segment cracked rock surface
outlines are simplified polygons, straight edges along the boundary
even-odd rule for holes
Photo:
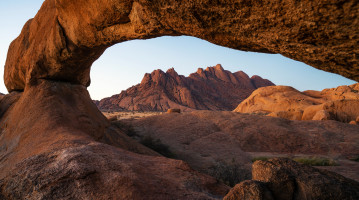
[[[197,37],[222,46],[240,50],[270,53],[278,53],[326,71],[337,73],[354,80],[359,80],[358,60],[359,22],[358,18],[359,2],[355,0],[303,0],[299,1],[289,0],[238,1],[230,0],[211,1],[207,0],[123,0],[119,1],[109,0],[45,0],[37,15],[25,24],[18,38],[11,43],[5,65],[4,80],[9,93],[0,99],[0,199],[200,199],[217,199],[222,197],[228,192],[228,187],[208,176],[195,171],[184,162],[161,157],[143,147],[127,145],[123,145],[128,138],[115,137],[114,132],[108,135],[109,122],[98,110],[90,98],[86,88],[90,83],[90,69],[92,64],[109,47],[117,43],[135,39],[147,39],[166,35],[173,36],[187,35]],[[357,183],[345,184],[349,197],[357,197]],[[134,149],[143,155],[131,153]],[[100,142],[109,142],[112,146]]]
[[[359,33],[359,22],[358,18],[359,4],[356,0],[339,0],[314,1],[306,0],[296,1],[290,0],[238,1],[230,0],[212,1],[204,0],[200,1],[186,0],[182,1],[168,0],[132,0],[114,1],[110,0],[94,1],[46,0],[35,17],[26,23],[20,35],[10,46],[7,61],[5,67],[5,83],[9,91],[23,90],[26,84],[35,84],[36,80],[42,79],[60,80],[89,86],[90,82],[89,74],[92,63],[110,46],[117,43],[135,39],[147,39],[167,35],[173,36],[186,35],[197,37],[219,45],[239,50],[270,53],[279,53],[285,56],[308,64],[319,69],[339,74],[354,80],[359,81],[358,51]]]

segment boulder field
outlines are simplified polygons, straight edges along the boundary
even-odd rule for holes
[[[173,36],[187,35],[197,37],[222,46],[240,50],[270,53],[279,53],[287,57],[304,62],[319,69],[339,74],[354,80],[359,80],[358,59],[359,24],[358,15],[359,3],[355,0],[300,1],[286,0],[243,1],[225,0],[218,1],[132,0],[115,1],[109,0],[99,1],[77,0],[45,0],[35,17],[25,24],[20,34],[10,45],[5,65],[4,80],[9,93],[0,100],[0,199],[212,199],[222,198],[229,188],[208,175],[197,172],[182,161],[162,157],[143,146],[131,142],[131,138],[113,132],[108,121],[98,110],[88,94],[86,87],[90,85],[90,69],[93,62],[100,57],[107,48],[117,43],[135,39],[147,39],[166,35]],[[357,199],[356,193],[346,193],[345,199]],[[357,189],[355,184],[346,184],[349,188]],[[320,182],[321,187],[325,187],[327,182]],[[321,194],[325,195],[326,189]]]

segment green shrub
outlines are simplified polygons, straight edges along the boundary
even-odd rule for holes
[[[216,179],[221,181],[227,185],[231,187],[235,187],[234,186],[242,181],[247,180],[251,178],[251,174],[249,169],[247,169],[243,166],[236,163],[235,160],[231,160],[233,161],[229,163],[225,162],[218,162],[214,165],[209,168],[208,174],[216,178]]]
[[[130,137],[138,136],[138,135],[135,130],[133,126],[130,124],[124,123],[120,121],[113,121],[115,122],[111,122],[111,125],[119,129],[123,132]]]
[[[312,157],[294,157],[293,160],[300,163],[312,166],[336,166],[338,165],[336,161],[332,159],[328,158]]]
[[[359,162],[359,155],[355,155],[353,156],[349,156],[348,159],[352,161]]]
[[[149,148],[153,150],[166,157],[171,158],[176,158],[175,154],[173,153],[169,150],[169,146],[162,143],[160,139],[155,140],[155,139],[150,136],[146,136],[141,139],[140,143]]]

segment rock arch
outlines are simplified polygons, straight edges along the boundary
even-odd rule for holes
[[[155,0],[124,0],[120,1],[106,0],[101,1],[89,0],[72,1],[68,0],[46,0],[35,17],[26,23],[20,35],[10,46],[5,67],[5,83],[8,91],[24,90],[25,86],[35,84],[40,79],[58,80],[88,86],[90,82],[89,74],[92,63],[109,47],[114,44],[133,39],[145,39],[167,35],[175,36],[182,35],[187,35],[201,38],[216,44],[240,50],[270,53],[279,53],[290,58],[304,62],[316,68],[339,74],[354,80],[359,81],[359,68],[358,63],[359,51],[357,47],[359,42],[359,22],[358,18],[359,4],[357,0],[329,0],[323,1],[299,0],[267,0],[261,1],[251,0],[219,0],[215,1],[207,0],[196,1],[192,0]]]
[[[0,199],[21,199],[25,198],[48,199],[84,198],[91,199],[186,199],[213,199],[223,197],[229,188],[214,179],[194,171],[183,162],[159,157],[146,156],[132,153],[122,149],[153,155],[148,149],[143,149],[124,136],[114,133],[106,119],[92,102],[86,88],[90,83],[89,75],[91,64],[109,47],[113,44],[133,39],[144,39],[167,35],[189,35],[204,39],[216,44],[242,50],[281,54],[324,70],[334,72],[355,80],[359,80],[358,60],[359,22],[358,16],[359,2],[355,0],[262,0],[75,0],[45,0],[37,15],[26,23],[20,35],[10,46],[5,67],[5,84],[10,93],[0,100]]]

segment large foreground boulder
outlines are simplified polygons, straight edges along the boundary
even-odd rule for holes
[[[227,187],[218,183],[214,178],[203,175],[191,169],[187,164],[182,161],[169,159],[162,157],[143,156],[109,146],[101,143],[84,141],[80,141],[68,147],[49,152],[44,153],[29,157],[18,163],[0,180],[0,199],[103,199],[219,199],[228,191]]]
[[[253,180],[240,183],[231,190],[224,199],[228,200],[233,199],[253,199],[268,200],[272,199],[283,200],[293,199],[308,200],[354,200],[359,199],[359,183],[352,180],[331,172],[314,168],[309,166],[297,163],[289,159],[279,158],[266,161],[257,161],[253,164],[253,168],[252,172]]]

